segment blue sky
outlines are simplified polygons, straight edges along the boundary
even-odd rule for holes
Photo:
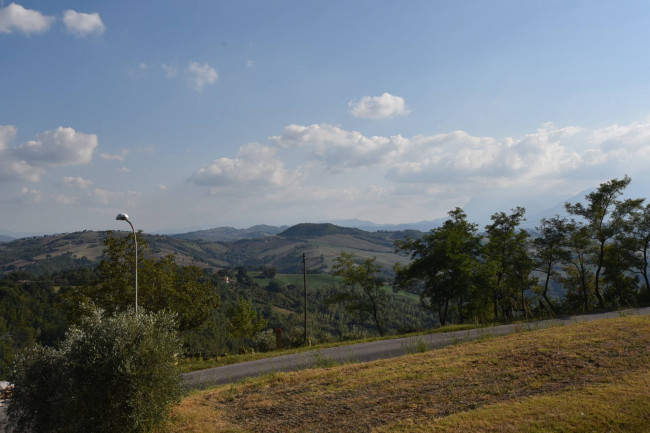
[[[401,223],[440,218],[456,206],[466,207],[472,219],[483,223],[491,213],[523,204],[534,214],[604,181],[627,174],[632,177],[631,192],[646,198],[650,152],[650,2],[550,1],[154,1],[61,1],[0,2],[0,230],[21,233],[47,233],[122,228],[113,217],[127,211],[135,225],[147,232],[176,231],[223,226],[246,227],[261,223],[278,225],[355,218],[382,223]]]

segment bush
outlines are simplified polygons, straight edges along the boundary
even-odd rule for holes
[[[71,328],[59,349],[36,346],[16,358],[10,377],[15,387],[7,412],[10,426],[17,431],[36,432],[150,432],[167,420],[170,407],[180,399],[180,377],[175,366],[176,355],[181,350],[174,317],[167,313],[139,312],[137,318],[131,310],[107,318],[101,310],[96,310],[77,327]]]

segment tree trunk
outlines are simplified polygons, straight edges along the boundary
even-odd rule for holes
[[[599,277],[603,266],[602,266],[604,259],[604,244],[602,241],[600,247],[599,259],[595,277],[595,293],[597,297],[600,308],[605,308],[604,301],[600,293],[599,284]]]
[[[551,271],[552,265],[551,267],[551,262],[549,261],[547,269],[547,276],[545,282],[544,289],[542,295],[547,304],[546,307],[549,310],[552,315],[556,315],[552,304],[549,299],[547,295],[548,288],[550,280]]]

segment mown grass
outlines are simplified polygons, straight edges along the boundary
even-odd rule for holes
[[[537,432],[583,432],[600,431],[639,432],[650,431],[650,317],[623,317],[592,322],[575,324],[462,344],[439,350],[369,363],[344,365],[292,373],[277,373],[235,385],[229,385],[190,394],[175,410],[170,431],[176,433],[231,432],[430,432],[442,431]]]
[[[184,373],[210,368],[250,361],[310,351],[315,351],[332,347],[338,347],[394,338],[400,338],[427,334],[469,330],[479,328],[486,327],[489,325],[467,324],[459,324],[441,327],[431,330],[399,335],[394,335],[379,337],[379,336],[356,340],[346,340],[288,349],[242,354],[231,354],[214,358],[190,358],[180,360],[178,366],[179,370]]]

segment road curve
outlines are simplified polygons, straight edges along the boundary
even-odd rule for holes
[[[572,316],[528,323],[503,325],[476,329],[398,338],[317,350],[268,358],[186,373],[182,375],[183,383],[187,389],[201,389],[216,385],[236,382],[245,378],[260,376],[267,373],[293,371],[317,366],[329,362],[364,362],[380,359],[396,357],[415,352],[424,344],[427,349],[436,349],[460,342],[474,340],[485,337],[504,335],[519,331],[534,330],[559,325],[632,315],[650,315],[650,307],[586,315]]]

